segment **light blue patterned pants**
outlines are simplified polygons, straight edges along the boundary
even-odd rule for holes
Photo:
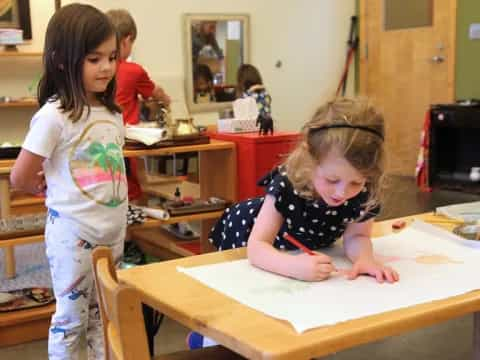
[[[87,348],[88,359],[104,359],[103,331],[98,307],[91,263],[91,254],[95,245],[79,238],[76,224],[70,220],[62,218],[54,211],[50,209],[46,227],[45,237],[46,245],[46,252],[50,267],[54,292],[56,300],[56,311],[52,318],[49,334],[48,351],[50,360],[76,360],[80,358],[80,340],[86,334],[88,349]],[[116,262],[122,258],[125,232],[123,228],[115,239],[111,239],[111,243],[106,245],[112,249],[113,256]]]

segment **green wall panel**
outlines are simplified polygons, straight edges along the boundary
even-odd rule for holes
[[[456,56],[456,98],[460,99],[475,98],[480,99],[480,40],[469,40],[469,27],[471,23],[480,23],[480,0],[459,0],[457,7],[457,33],[456,37],[457,41]]]

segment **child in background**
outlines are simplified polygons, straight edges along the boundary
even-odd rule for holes
[[[46,181],[46,204],[48,212],[45,234],[46,251],[50,267],[54,293],[56,298],[56,311],[52,318],[49,334],[49,359],[79,359],[81,338],[86,331],[89,359],[104,359],[103,334],[96,297],[91,266],[91,251],[98,245],[110,247],[116,260],[122,256],[126,225],[127,197],[127,185],[122,153],[124,142],[124,130],[120,110],[114,100],[117,59],[117,44],[116,31],[106,15],[90,5],[72,4],[60,8],[49,21],[45,39],[43,75],[39,83],[38,98],[41,108],[32,118],[30,128],[11,173],[11,183],[14,188],[33,193],[44,191]]]
[[[125,124],[134,125],[138,124],[140,120],[140,116],[139,95],[145,99],[151,99],[162,101],[167,107],[170,103],[170,97],[166,94],[164,90],[153,82],[141,65],[133,62],[126,62],[127,58],[131,55],[133,44],[137,36],[137,28],[134,20],[130,13],[123,9],[117,9],[115,10],[110,10],[106,13],[115,27],[119,38],[119,57],[117,73],[117,84],[116,101],[123,110],[123,120]],[[129,195],[129,199],[134,200],[140,198],[142,193],[137,174],[137,158],[130,158],[126,161],[127,165]]]
[[[237,71],[237,97],[253,97],[256,101],[259,112],[256,124],[259,128],[259,132],[265,134],[269,132],[273,133],[273,122],[271,108],[271,104],[272,100],[270,95],[263,84],[262,78],[257,68],[249,64],[242,64]]]
[[[213,87],[213,76],[211,71],[207,64],[198,64],[194,71],[194,92],[195,90],[194,99],[194,103],[206,103],[215,102],[215,95]]]
[[[147,73],[142,66],[136,63],[126,61],[132,52],[133,45],[137,36],[137,28],[134,19],[128,11],[123,9],[110,10],[106,13],[115,27],[118,35],[120,48],[117,75],[117,87],[116,100],[123,110],[124,123],[133,125],[138,124],[140,118],[139,101],[138,97],[139,95],[146,99],[151,99],[162,101],[167,107],[170,103],[170,98],[161,87],[155,84],[149,77]]]
[[[335,268],[330,257],[320,252],[322,248],[330,247],[338,238],[343,237],[345,255],[352,261],[352,268],[344,275],[351,280],[363,274],[375,277],[380,284],[385,281],[392,283],[399,280],[398,273],[375,258],[370,237],[374,218],[379,212],[379,194],[384,168],[384,117],[365,100],[337,99],[319,108],[311,120],[304,125],[300,142],[284,163],[259,182],[266,187],[266,196],[248,200],[228,208],[210,233],[209,240],[220,250],[246,246],[250,263],[265,270],[285,276],[306,281],[320,281],[328,279]],[[285,233],[290,234],[308,248],[315,251],[314,256],[304,253],[294,255],[285,251],[298,249],[283,237]],[[188,340],[191,348],[203,347],[206,342],[200,334],[191,333]]]

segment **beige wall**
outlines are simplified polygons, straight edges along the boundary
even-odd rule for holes
[[[103,10],[114,8],[127,8],[136,19],[139,34],[134,49],[133,59],[147,69],[154,80],[161,82],[177,99],[183,89],[184,60],[182,14],[202,12],[215,13],[249,13],[251,22],[251,63],[259,68],[273,99],[273,114],[280,129],[287,130],[298,130],[311,114],[316,106],[333,95],[343,67],[350,17],[355,11],[354,0],[215,0],[177,0],[173,1],[159,0],[92,0],[83,2],[89,3]],[[49,16],[53,11],[53,0],[31,0],[34,40],[31,49],[41,50],[43,42],[42,36]],[[12,76],[5,83],[4,70],[0,74],[0,94],[4,93],[4,83],[15,92],[24,91],[25,85],[19,85]],[[216,114],[194,115],[198,123],[213,123]],[[275,68],[276,60],[281,60],[284,65],[280,68]],[[74,1],[63,0],[63,5]],[[0,119],[4,118],[4,113],[0,111]]]

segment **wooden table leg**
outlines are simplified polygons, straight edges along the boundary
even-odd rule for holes
[[[476,312],[474,313],[473,314],[473,360],[480,360],[480,312]]]
[[[5,276],[7,279],[11,279],[15,277],[16,275],[16,265],[15,260],[14,247],[12,246],[8,246],[3,249],[4,252]]]
[[[10,215],[10,194],[9,181],[7,176],[0,176],[0,218],[8,218]],[[7,279],[15,278],[15,263],[14,246],[8,246],[3,249],[4,255],[5,271],[5,275]]]

